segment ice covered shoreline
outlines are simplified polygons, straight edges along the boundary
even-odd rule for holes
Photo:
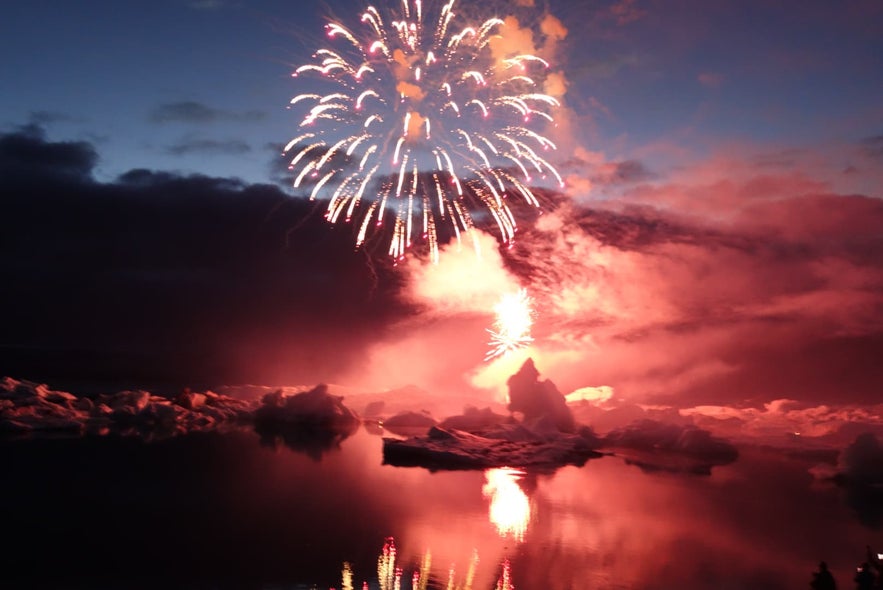
[[[84,397],[53,389],[46,385],[7,377],[0,379],[0,437],[121,435],[151,440],[215,430],[251,427],[268,445],[283,445],[319,459],[324,452],[334,449],[361,426],[384,437],[382,462],[392,465],[424,467],[430,469],[480,469],[511,466],[551,471],[564,465],[581,465],[603,454],[621,454],[625,448],[637,466],[708,474],[712,466],[729,464],[739,456],[735,446],[696,427],[642,420],[599,436],[590,426],[577,423],[564,397],[550,380],[542,380],[530,359],[508,381],[510,399],[508,416],[489,408],[466,407],[462,413],[437,421],[427,412],[388,407],[377,401],[367,404],[361,415],[344,404],[344,396],[334,394],[324,383],[307,390],[253,390],[247,400],[223,393],[183,391],[173,396],[159,396],[139,389]],[[665,460],[654,461],[656,454]]]

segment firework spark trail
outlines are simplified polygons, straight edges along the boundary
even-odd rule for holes
[[[535,207],[539,205],[530,184],[548,179],[564,186],[558,171],[540,154],[557,148],[541,131],[555,124],[551,112],[560,105],[554,97],[536,91],[550,65],[542,58],[524,53],[496,60],[489,46],[505,22],[494,17],[477,26],[461,21],[454,11],[455,0],[449,0],[436,15],[424,14],[422,0],[391,1],[387,8],[366,7],[357,33],[340,23],[328,22],[326,32],[335,49],[318,49],[310,63],[297,67],[292,76],[317,75],[332,87],[328,94],[306,93],[293,97],[290,107],[304,111],[297,135],[285,147],[296,188],[311,186],[310,199],[328,199],[326,217],[330,222],[358,220],[357,248],[385,225],[390,228],[389,255],[400,260],[418,237],[428,243],[432,261],[438,260],[440,226],[447,224],[457,241],[481,219],[492,219],[504,244],[513,242],[517,222],[506,200],[513,196]]]
[[[493,328],[487,330],[491,335],[490,348],[485,357],[486,361],[503,356],[509,352],[523,348],[534,342],[530,332],[534,317],[533,300],[524,288],[517,292],[504,295],[494,307],[495,317]]]

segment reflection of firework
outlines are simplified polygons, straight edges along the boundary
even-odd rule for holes
[[[378,558],[378,585],[370,584],[367,580],[362,582],[362,590],[379,587],[380,590],[402,590],[403,568],[396,565],[396,549],[393,537],[387,537],[381,553]],[[446,589],[471,590],[475,587],[475,581],[480,560],[477,550],[473,549],[464,577],[458,576],[456,564],[452,563],[448,571]],[[431,553],[427,550],[411,575],[410,590],[427,590],[438,586],[439,577],[433,582]],[[495,590],[514,590],[511,581],[511,568],[508,558],[502,562],[502,573]],[[344,562],[342,574],[342,590],[352,590],[354,573],[349,562]],[[508,471],[512,474],[522,473],[512,470],[498,469],[487,472],[488,482],[485,488],[493,481],[501,481],[514,476],[502,473],[494,475],[498,472]]]
[[[341,586],[342,590],[353,590],[353,574],[351,566],[348,562],[344,562],[343,566],[342,575],[342,582]]]
[[[524,288],[517,292],[504,295],[494,308],[496,316],[492,329],[488,329],[491,337],[489,344],[490,348],[485,357],[485,361],[504,355],[508,352],[524,348],[534,341],[530,334],[534,314],[533,307],[533,301]]]
[[[496,586],[496,590],[514,590],[511,580],[511,567],[510,563],[508,559],[504,560],[502,569],[501,576],[498,581]]]
[[[523,541],[530,518],[530,505],[529,500],[517,482],[524,476],[523,472],[508,468],[498,468],[485,471],[486,482],[482,490],[483,494],[491,501],[489,511],[490,520],[497,528],[501,536],[511,536],[517,541]]]
[[[549,64],[535,55],[493,56],[492,45],[504,22],[493,17],[477,27],[461,21],[452,10],[456,0],[449,0],[435,17],[424,15],[422,0],[401,0],[401,7],[381,9],[369,6],[361,17],[362,36],[333,21],[326,26],[327,35],[341,46],[338,50],[320,49],[314,55],[314,62],[295,69],[294,76],[315,72],[332,86],[327,94],[300,93],[290,103],[306,105],[298,134],[284,147],[295,176],[294,187],[311,186],[311,198],[328,198],[326,217],[330,222],[358,220],[357,247],[364,243],[369,233],[389,219],[392,229],[389,255],[401,258],[417,233],[428,242],[433,259],[437,261],[440,224],[444,223],[457,238],[472,228],[479,215],[492,218],[504,242],[513,240],[517,222],[506,200],[512,195],[535,207],[539,204],[528,184],[550,174],[560,185],[561,177],[541,153],[556,146],[533,127],[553,125],[551,110],[559,104],[555,98],[538,91],[536,75],[542,76]]]
[[[396,590],[400,587],[400,583],[402,572],[401,568],[396,566],[396,549],[393,537],[388,537],[385,542],[382,552],[378,559],[378,579],[381,590]]]

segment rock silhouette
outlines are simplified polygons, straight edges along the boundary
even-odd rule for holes
[[[543,420],[548,421],[560,432],[573,433],[576,427],[574,418],[566,403],[565,397],[557,388],[551,380],[539,381],[539,373],[534,364],[533,360],[528,358],[517,372],[507,380],[510,401],[507,408],[513,412],[519,412],[523,415],[525,424],[529,424]]]

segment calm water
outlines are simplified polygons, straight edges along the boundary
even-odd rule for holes
[[[866,545],[883,546],[877,513],[835,487],[814,483],[804,464],[766,451],[745,451],[737,464],[715,469],[710,477],[645,472],[613,456],[592,460],[580,468],[568,467],[551,474],[528,474],[519,481],[505,472],[438,472],[382,465],[381,438],[361,430],[335,450],[319,454],[262,445],[254,433],[198,435],[151,443],[128,439],[40,440],[5,442],[0,445],[0,528],[7,548],[0,559],[0,588],[179,588],[200,589],[341,588],[341,563],[351,562],[356,589],[366,580],[377,589],[377,563],[386,537],[394,536],[405,589],[411,588],[411,574],[430,552],[430,588],[445,588],[451,575],[461,584],[476,554],[474,589],[493,589],[508,559],[514,584],[520,590],[614,588],[806,588],[818,560],[827,559],[841,587],[848,588]]]

